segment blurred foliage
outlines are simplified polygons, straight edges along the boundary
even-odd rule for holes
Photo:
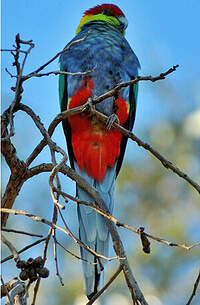
[[[163,167],[161,163],[147,152],[129,140],[128,151],[121,172],[117,181],[116,194],[116,202],[114,214],[119,220],[135,227],[144,226],[146,232],[173,242],[191,244],[200,240],[199,214],[199,195],[191,186],[172,172]],[[139,285],[150,304],[157,305],[185,305],[191,293],[200,265],[200,252],[198,247],[189,251],[178,248],[174,248],[155,242],[151,240],[151,254],[146,254],[142,252],[140,240],[137,235],[120,227],[119,231],[129,258],[130,263]],[[149,143],[162,154],[198,182],[200,181],[200,162],[199,158],[200,134],[196,131],[200,123],[199,110],[193,109],[185,103],[183,109],[175,109],[172,116],[167,112],[160,118],[154,118],[150,123],[139,126],[136,131],[137,136]],[[47,265],[51,272],[48,280],[43,280],[38,298],[38,304],[80,305],[86,303],[83,294],[83,282],[81,274],[81,263],[58,247],[58,260],[60,270],[65,286],[61,287],[55,273],[55,265],[52,242],[49,247]],[[48,173],[34,178],[26,183],[16,201],[14,208],[23,209],[44,217],[51,219],[53,207],[48,188]],[[39,134],[34,140],[28,135],[35,134],[35,127],[29,120],[23,121],[27,124],[25,130],[20,121],[21,114],[16,114],[16,135],[14,139],[17,151],[22,158],[33,149],[40,139]],[[122,273],[108,290],[108,300],[104,304],[116,304],[125,305],[130,303],[130,297]],[[45,226],[19,216],[9,216],[8,227],[46,234],[49,229]],[[75,204],[69,202],[64,212],[67,222],[76,234],[78,230]],[[34,241],[29,237],[23,237],[9,233],[8,237],[18,249]],[[58,231],[57,236],[58,240],[62,242],[64,246],[73,252],[79,255],[79,248],[68,238]],[[6,262],[2,268],[5,282],[15,275],[17,271],[13,262]],[[31,256],[35,257],[42,254],[42,244],[20,255],[23,260]],[[65,177],[61,177],[62,184],[64,190],[74,194],[71,182]],[[3,167],[2,184],[4,190],[10,172],[3,160]],[[49,161],[49,153],[47,149],[37,161],[43,162]],[[116,268],[116,262],[112,262],[108,265],[108,276],[110,276]],[[197,305],[200,295],[199,291],[192,304]],[[21,145],[22,141],[21,134],[26,137],[26,145]],[[10,253],[3,247],[3,258]],[[110,255],[114,254],[112,248]]]
[[[123,205],[123,212],[118,211],[117,216],[121,218],[127,223],[137,227],[144,226],[147,232],[155,236],[161,237],[170,241],[189,245],[199,241],[200,237],[199,218],[200,220],[199,205],[199,194],[187,183],[169,170],[165,169],[159,161],[149,154],[147,158],[142,159],[142,151],[140,157],[132,162],[125,163],[118,181],[118,207]],[[128,252],[132,262],[136,269],[137,277],[149,294],[159,297],[161,304],[185,304],[187,297],[190,293],[193,282],[197,276],[200,260],[200,254],[199,247],[193,249],[189,251],[178,248],[174,248],[151,241],[151,255],[142,254],[140,243],[138,239],[134,240],[130,233],[125,232],[126,243],[130,245],[132,240],[133,248],[128,247]],[[198,182],[200,181],[199,144],[199,138],[193,138],[191,135],[185,134],[185,125],[184,121],[179,123],[170,120],[157,123],[143,133],[143,137],[155,148],[168,159],[178,166],[192,177]],[[176,292],[177,287],[183,292],[177,297]],[[192,304],[198,304],[198,295]]]

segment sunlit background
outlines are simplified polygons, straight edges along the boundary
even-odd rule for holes
[[[165,1],[154,0],[148,1],[144,0],[136,1],[120,0],[122,1],[106,1],[120,6],[129,21],[126,37],[141,62],[140,75],[158,75],[176,64],[180,65],[179,69],[164,80],[155,83],[141,82],[139,88],[138,106],[134,134],[150,144],[168,159],[178,166],[196,181],[200,183],[200,43],[199,34],[200,24],[199,20],[200,4],[199,0]],[[149,153],[129,140],[125,161],[117,182],[114,214],[119,220],[135,227],[144,226],[147,232],[174,242],[192,244],[200,240],[200,230],[199,195],[189,184],[162,166],[160,162]],[[35,47],[28,59],[25,69],[25,74],[35,70],[58,52],[72,39],[84,11],[89,8],[105,1],[27,0],[2,0],[2,48],[12,48],[16,34],[20,33],[22,40],[33,40]],[[181,305],[186,304],[192,291],[194,282],[197,276],[200,264],[200,247],[188,251],[177,248],[172,248],[155,242],[151,242],[151,255],[142,253],[140,239],[133,233],[119,229],[133,272],[144,294],[151,305]],[[50,277],[42,281],[39,295],[36,303],[46,305],[81,305],[86,303],[83,293],[83,281],[81,277],[81,262],[58,248],[59,267],[65,286],[62,288],[56,275],[52,244],[49,245],[47,266],[50,270]],[[59,111],[58,94],[58,82],[57,75],[29,80],[25,83],[22,102],[30,106],[40,117],[46,128]],[[25,183],[14,205],[14,209],[22,209],[51,220],[53,207],[48,185],[48,174],[42,174]],[[42,138],[31,120],[23,113],[18,112],[15,116],[15,135],[12,140],[16,147],[18,157],[25,160]],[[5,71],[5,67],[14,74],[13,57],[8,53],[2,53],[2,112],[8,107],[14,97],[10,88],[15,83]],[[107,290],[107,300],[105,305],[112,304],[128,305],[132,302],[122,274]],[[20,216],[10,216],[7,227],[45,234],[49,231],[47,227]],[[74,233],[78,234],[78,226],[76,218],[76,204],[69,202],[64,212],[67,222]],[[8,233],[7,237],[11,240],[18,250],[32,242],[34,238]],[[4,281],[8,281],[19,272],[12,261],[3,264],[2,269]],[[79,248],[67,237],[58,231],[57,237],[65,247],[79,255]],[[61,126],[59,126],[52,139],[61,147],[66,148],[65,141]],[[43,244],[21,254],[21,258],[35,257],[42,254]],[[61,177],[63,190],[75,195],[75,185],[66,177]],[[2,188],[4,192],[9,175],[9,171],[3,159],[2,168]],[[50,161],[50,154],[47,147],[32,165]],[[108,263],[108,276],[116,270],[117,262]],[[54,71],[59,69],[57,59],[44,71]],[[200,303],[199,291],[191,304],[196,305]],[[3,258],[11,253],[3,246],[2,254]],[[115,255],[112,248],[109,256]]]

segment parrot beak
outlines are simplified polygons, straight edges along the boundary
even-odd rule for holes
[[[128,25],[128,19],[127,21],[126,17],[120,16],[116,19],[118,19],[120,23],[120,28],[121,32],[124,32]]]

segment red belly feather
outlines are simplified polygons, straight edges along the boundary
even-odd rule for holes
[[[117,158],[119,157],[120,151],[120,145],[122,136],[121,133],[112,128],[106,131],[105,124],[101,122],[95,117],[90,117],[89,114],[78,114],[80,115],[75,115],[68,118],[72,131],[72,145],[74,154],[79,167],[82,170],[86,170],[88,175],[98,181],[102,181],[106,173],[107,167],[113,167]],[[77,92],[74,97],[72,97],[68,108],[71,109],[87,102],[88,98],[92,96],[92,92],[93,84],[92,80],[88,78],[84,80],[84,87],[81,87]],[[126,101],[120,98],[115,101],[115,102],[118,107],[117,113],[121,125],[123,125],[128,116]]]

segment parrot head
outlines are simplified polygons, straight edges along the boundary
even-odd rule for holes
[[[125,30],[128,26],[128,22],[123,12],[116,5],[110,4],[101,4],[103,5],[98,5],[86,11],[85,12],[76,31],[76,35],[80,32],[82,27],[87,23],[93,21],[103,21],[109,23],[113,25],[119,29],[123,35],[125,34]]]

